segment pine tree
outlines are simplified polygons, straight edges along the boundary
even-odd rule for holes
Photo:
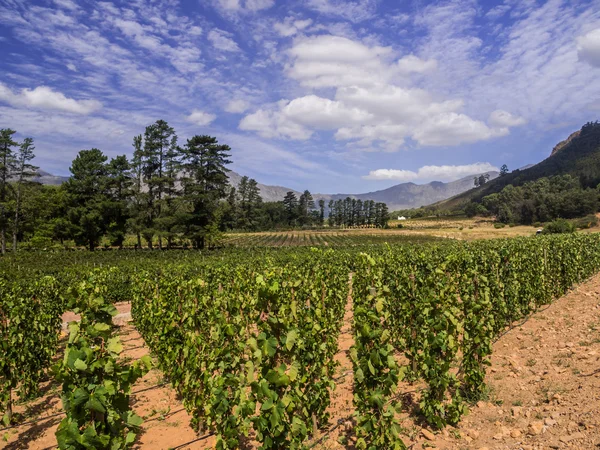
[[[131,172],[131,166],[125,155],[114,157],[107,165],[108,189],[111,202],[109,215],[111,220],[108,229],[112,245],[116,245],[122,248],[126,235],[129,216],[128,202],[131,197],[132,193],[131,189],[134,182]]]
[[[288,225],[295,225],[297,217],[298,205],[298,201],[296,196],[294,192],[290,191],[286,193],[283,202],[286,212]]]
[[[15,158],[16,192],[16,199],[15,212],[13,226],[13,240],[12,244],[13,252],[16,252],[17,248],[17,241],[19,230],[22,199],[22,189],[27,180],[37,175],[38,168],[29,162],[35,158],[34,152],[33,139],[31,138],[25,138],[23,142],[20,146]]]
[[[65,185],[70,198],[69,219],[72,224],[75,242],[80,245],[86,245],[92,251],[96,248],[106,231],[109,220],[110,205],[106,204],[110,201],[108,194],[108,171],[106,163],[107,158],[100,150],[94,148],[90,150],[81,150],[73,161],[70,170],[72,175]]]
[[[216,138],[204,135],[200,136],[197,135],[188,140],[182,151],[182,162],[183,176],[181,180],[183,191],[183,201],[187,208],[187,214],[182,218],[184,233],[193,243],[196,248],[204,249],[207,236],[211,234],[220,218],[216,216],[219,201],[227,196],[229,188],[226,165],[231,164],[229,151],[232,149],[227,145],[219,144]]]
[[[13,135],[17,132],[10,129],[0,129],[0,250],[3,255],[6,251],[6,231],[8,224],[8,207],[7,203],[8,199],[9,181],[15,167],[14,153],[12,148],[18,146],[17,142],[13,140]]]
[[[319,225],[322,227],[324,225],[325,211],[325,201],[322,199],[321,198],[318,202],[319,206]]]

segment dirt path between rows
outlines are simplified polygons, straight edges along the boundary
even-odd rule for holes
[[[403,415],[402,423],[406,431],[405,443],[415,449],[430,448],[464,450],[500,450],[509,449],[540,450],[569,448],[590,449],[600,448],[600,275],[597,275],[508,333],[495,344],[491,367],[488,371],[489,398],[473,407],[458,428],[450,428],[432,435],[424,432],[411,416]],[[146,449],[206,449],[214,446],[214,438],[208,438],[185,445],[198,437],[189,426],[190,418],[177,398],[175,391],[164,383],[162,374],[155,368],[134,386],[133,409],[145,418],[143,431],[135,448]],[[62,418],[60,414],[59,386],[46,382],[42,387],[44,394],[41,398],[15,408],[16,412],[24,414],[24,421],[35,421],[0,433],[0,449],[55,449],[54,431]],[[335,390],[332,395],[330,427],[352,415],[352,367],[347,352],[352,344],[352,299],[349,295],[336,360],[340,363]],[[125,347],[125,358],[138,358],[149,352],[131,322],[118,327]],[[331,433],[326,433],[330,428],[324,427],[321,433],[322,440],[314,449],[333,449],[352,448],[336,442],[340,433],[346,433],[349,424],[345,421]],[[119,314],[127,314],[128,304],[119,304]]]

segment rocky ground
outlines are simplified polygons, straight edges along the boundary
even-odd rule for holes
[[[489,398],[474,405],[459,427],[436,432],[422,426],[411,412],[410,406],[418,402],[418,393],[408,394],[404,400],[408,410],[401,418],[406,434],[404,442],[415,450],[420,448],[492,450],[509,449],[538,450],[572,448],[577,449],[600,449],[600,274],[580,286],[505,335],[495,344],[491,367],[488,372]],[[161,372],[153,370],[134,386],[133,409],[146,419],[136,448],[151,449],[211,449],[215,442],[211,436],[194,441],[198,437],[189,426],[189,417],[173,390],[165,384]],[[59,386],[45,382],[42,397],[17,408],[26,424],[0,432],[0,449],[55,449],[54,431],[62,418],[60,414]],[[352,346],[351,323],[351,302],[349,302],[340,341],[340,352],[336,357],[340,363],[337,387],[332,397],[331,414],[331,427],[321,430],[314,449],[352,448],[351,444],[342,445],[337,441],[341,434],[352,436],[352,377],[351,365],[345,352]],[[126,348],[125,358],[137,358],[149,352],[131,323],[123,323],[119,330]],[[127,320],[127,306],[119,304],[119,312],[123,320]],[[412,387],[403,385],[398,388],[404,392]]]

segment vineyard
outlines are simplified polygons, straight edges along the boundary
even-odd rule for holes
[[[291,248],[271,249],[270,239],[283,239],[275,235],[246,236],[245,248],[232,247],[209,253],[187,252],[125,252],[22,254],[0,260],[0,328],[3,356],[0,362],[0,414],[6,427],[19,421],[12,413],[12,405],[37,395],[41,380],[53,376],[62,384],[65,418],[59,427],[57,438],[59,448],[127,448],[133,446],[142,420],[129,410],[130,385],[151,367],[149,358],[128,363],[119,357],[123,346],[110,328],[115,302],[130,301],[133,323],[150,349],[156,365],[180,396],[197,433],[216,435],[216,448],[306,449],[316,445],[315,437],[332,426],[329,407],[338,380],[336,357],[346,309],[351,305],[353,345],[347,354],[352,363],[353,397],[352,438],[356,449],[406,449],[398,415],[408,412],[398,393],[399,381],[411,382],[419,392],[418,416],[434,430],[458,424],[471,406],[487,394],[485,379],[492,352],[492,344],[512,326],[600,270],[600,234],[507,239],[471,242],[429,241],[418,244],[386,245],[375,236],[366,237],[364,242],[344,245],[343,239],[305,243]],[[69,324],[69,341],[60,338],[63,311],[80,312],[82,322]]]

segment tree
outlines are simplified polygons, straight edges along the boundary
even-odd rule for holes
[[[132,193],[131,189],[134,182],[131,173],[131,166],[125,155],[112,158],[107,167],[108,182],[107,187],[109,191],[111,200],[110,211],[110,223],[108,230],[112,245],[118,245],[121,249],[126,235],[129,216],[128,206],[128,202],[131,197]]]
[[[13,252],[16,252],[17,248],[17,239],[19,231],[22,196],[22,188],[24,183],[29,179],[37,174],[38,167],[32,165],[30,162],[35,157],[34,152],[33,139],[29,138],[25,138],[19,149],[15,159],[16,161],[16,198],[15,213],[13,225]]]
[[[499,176],[503,176],[509,173],[508,166],[505,164],[503,164],[500,169]]]
[[[238,187],[238,199],[239,213],[238,226],[243,229],[247,229],[254,230],[258,228],[259,224],[259,216],[262,200],[256,180],[243,176]]]
[[[337,215],[336,202],[332,199],[331,199],[328,204],[328,208],[329,212],[328,222],[329,226],[335,226],[336,222],[336,213]]]
[[[99,149],[94,148],[89,150],[81,150],[73,161],[70,170],[72,174],[65,187],[70,197],[69,219],[72,225],[75,242],[79,245],[87,245],[89,249],[93,251],[106,231],[109,218],[107,213],[108,207],[108,169],[106,164],[107,158]]]
[[[177,142],[177,137],[173,128],[164,120],[159,120],[147,127],[144,134],[144,149],[143,153],[145,182],[148,187],[148,218],[145,233],[150,247],[152,246],[152,237],[157,233],[159,246],[162,250],[162,237],[165,233],[164,221],[159,220],[163,218],[163,209],[168,209],[163,206],[163,199],[166,194],[167,200],[175,185],[175,179],[178,153]]]
[[[145,171],[144,162],[143,140],[142,135],[134,136],[133,143],[134,151],[131,165],[131,173],[132,179],[130,209],[128,223],[128,227],[132,232],[136,234],[137,240],[137,248],[142,248],[142,243],[141,238],[143,230],[147,227],[151,225],[150,221],[149,212],[147,208],[148,202],[148,194],[142,189]]]
[[[311,193],[306,189],[301,195],[299,199],[298,206],[298,216],[302,225],[310,224],[311,212],[315,206],[314,200]]]
[[[286,212],[288,225],[295,224],[297,217],[298,205],[298,201],[296,196],[294,192],[290,191],[286,193],[283,202]]]
[[[319,206],[319,225],[322,227],[324,224],[325,210],[325,201],[322,199],[321,198],[318,202]]]
[[[183,191],[182,200],[186,207],[186,214],[182,215],[182,224],[185,236],[191,240],[196,248],[204,249],[207,233],[214,231],[214,225],[220,218],[215,215],[220,201],[227,196],[229,186],[226,165],[231,164],[229,151],[232,149],[227,145],[219,144],[215,137],[203,135],[197,135],[189,139],[181,151],[183,176],[181,180]]]
[[[11,176],[15,166],[14,153],[12,148],[18,146],[17,142],[13,140],[13,135],[17,132],[11,129],[0,129],[0,250],[3,255],[6,251],[6,231],[8,224],[8,208],[7,203],[8,199],[9,183]]]

